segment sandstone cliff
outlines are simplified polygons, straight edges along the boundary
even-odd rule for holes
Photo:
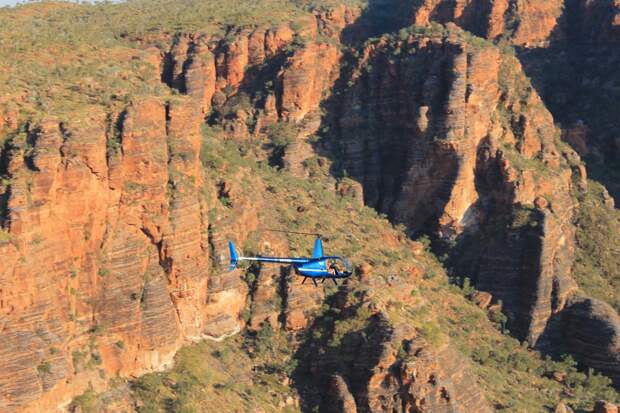
[[[557,133],[551,116],[522,74],[514,57],[503,55],[493,46],[468,42],[461,31],[414,33],[399,38],[385,37],[365,48],[347,89],[342,113],[338,113],[338,144],[343,150],[343,170],[363,183],[365,202],[406,225],[413,235],[422,231],[435,231],[441,239],[461,243],[473,266],[469,271],[482,289],[490,291],[504,302],[515,333],[535,345],[552,313],[561,310],[565,296],[574,287],[570,277],[574,231],[571,224],[573,202],[569,195],[572,187],[570,166],[566,159],[577,156],[567,149],[558,149]],[[490,230],[500,217],[522,207],[532,208],[538,230],[532,237],[512,236],[500,227],[502,241],[492,236],[472,243],[469,236]],[[482,246],[478,254],[466,246]],[[523,224],[531,225],[527,216]],[[490,242],[485,248],[479,243]]]
[[[321,333],[313,335],[320,338],[306,342],[302,350],[306,365],[302,365],[298,374],[310,375],[312,389],[324,411],[343,412],[373,412],[377,411],[418,412],[430,411],[435,412],[488,412],[492,410],[467,367],[463,368],[464,360],[451,344],[435,337],[433,343],[429,342],[410,323],[398,322],[393,310],[389,310],[390,304],[378,297],[381,290],[381,297],[389,297],[393,289],[406,290],[415,285],[404,275],[392,286],[381,279],[373,280],[370,289],[365,285],[357,291],[351,286],[341,289],[332,299],[330,313],[317,320],[313,327]],[[417,305],[416,300],[394,292],[394,296],[405,299],[398,304],[401,309]],[[332,324],[328,321],[334,312],[339,314],[338,320]]]
[[[444,24],[451,22],[481,37],[498,42],[515,46],[528,75],[534,80],[534,84],[557,121],[561,122],[568,142],[591,162],[590,171],[596,179],[604,182],[615,196],[618,192],[616,180],[608,177],[617,175],[618,144],[615,134],[609,132],[616,127],[609,120],[615,118],[613,102],[618,98],[617,77],[614,69],[618,61],[617,46],[619,38],[619,21],[620,6],[617,2],[604,0],[586,1],[509,1],[501,0],[448,2],[431,0],[421,2],[413,7],[406,7],[408,19],[400,22],[401,28],[411,22],[425,26],[439,23]],[[581,131],[577,141],[573,139],[575,130]],[[400,6],[409,2],[397,2]]]
[[[489,2],[423,2],[413,10],[414,21],[418,24],[430,27],[434,23],[454,23],[467,30],[491,40],[508,42],[517,47],[518,57],[533,80],[533,85],[557,121],[561,122],[563,139],[588,160],[588,173],[608,186],[613,195],[617,196],[616,164],[618,154],[613,122],[613,102],[617,97],[617,77],[612,69],[617,61],[618,21],[618,3],[605,1],[511,2],[493,1]],[[550,215],[545,215],[544,231],[535,235],[527,244],[534,244],[541,233],[547,239],[557,239],[557,256],[551,251],[534,253],[553,258],[556,264],[545,258],[546,263],[537,263],[527,271],[545,272],[544,265],[554,270],[553,278],[545,282],[525,282],[526,289],[537,293],[524,293],[518,301],[530,303],[518,310],[509,310],[515,300],[499,291],[517,291],[507,277],[499,281],[496,276],[498,267],[506,268],[505,256],[500,262],[491,263],[492,255],[486,255],[481,261],[461,269],[467,273],[474,273],[479,287],[501,295],[509,316],[531,312],[530,320],[510,328],[533,343],[543,330],[542,320],[552,320],[576,288],[575,283],[568,278],[573,260],[570,210],[587,208],[565,197],[563,201],[553,200],[543,194],[545,201],[550,201],[551,210],[563,211],[564,221],[559,232],[553,229],[561,220],[549,221]],[[575,194],[584,192],[585,167],[577,164],[573,155],[567,155],[572,168],[582,169],[574,181],[580,184],[571,186],[565,175],[563,187]],[[515,236],[511,240],[493,241],[491,248],[520,250],[514,242]],[[588,363],[578,344],[568,339],[571,344],[563,349],[574,353],[583,361]],[[577,269],[582,287],[595,293],[583,275],[583,267],[578,261]],[[543,125],[550,131],[552,119],[547,116],[547,120],[538,117],[532,124]],[[542,348],[557,347],[557,343],[550,345],[546,336],[538,343]],[[601,315],[613,324],[614,311]],[[610,211],[605,219],[613,223],[615,214]],[[612,271],[605,276],[611,281],[616,278]],[[504,281],[514,287],[497,288]],[[488,169],[484,169],[483,176],[493,176]],[[615,356],[608,356],[607,361],[613,365]],[[598,231],[593,227],[587,227],[584,232]],[[519,252],[531,257],[532,250]],[[561,204],[560,208],[552,207],[557,201]],[[484,231],[488,233],[495,231],[488,227]],[[514,106],[507,111],[514,114]],[[541,299],[540,294],[551,298]],[[557,333],[547,331],[553,337]]]
[[[133,103],[119,118],[119,136],[106,136],[109,120],[101,113],[89,113],[83,122],[75,124],[60,123],[51,119],[27,126],[27,130],[9,140],[5,154],[8,160],[7,175],[10,180],[5,224],[11,238],[1,246],[3,258],[9,264],[2,267],[2,307],[4,311],[3,335],[12,345],[4,346],[2,411],[10,411],[36,399],[35,411],[86,387],[88,380],[99,381],[97,371],[104,375],[158,369],[169,363],[184,335],[199,335],[204,321],[197,310],[205,299],[208,255],[206,206],[197,189],[202,183],[199,159],[200,138],[195,115],[181,106],[167,107],[156,99]],[[95,368],[85,372],[85,366],[94,364]],[[41,365],[49,367],[49,372],[41,372]]]
[[[432,279],[429,261],[423,265],[399,249],[411,247],[403,233],[384,232],[361,202],[386,215],[413,237],[429,233],[455,274],[468,276],[508,318],[511,334],[551,353],[561,347],[584,363],[618,380],[617,312],[582,293],[571,275],[575,250],[575,197],[588,185],[580,156],[560,141],[561,131],[519,62],[531,73],[529,62],[468,33],[530,49],[550,47],[566,39],[569,16],[562,15],[562,1],[373,2],[366,11],[342,6],[319,8],[273,24],[228,25],[217,31],[195,30],[117,35],[125,44],[111,54],[136,72],[117,76],[133,84],[114,85],[111,101],[97,102],[90,77],[68,89],[89,101],[66,112],[10,90],[10,102],[0,101],[0,257],[0,341],[0,411],[41,411],[66,404],[86,388],[104,389],[112,377],[126,377],[168,367],[182,344],[201,339],[221,339],[244,330],[256,335],[266,326],[293,336],[326,322],[325,336],[297,342],[311,387],[325,390],[323,399],[301,384],[302,402],[334,411],[491,411],[482,386],[470,385],[480,377],[457,345],[432,333],[439,320],[422,317],[412,296],[421,275]],[[232,238],[247,251],[283,254],[305,253],[299,242],[262,233],[263,225],[339,233],[336,248],[371,264],[359,270],[362,279],[336,292],[297,284],[289,268],[256,267],[226,273],[226,240]],[[616,3],[582,2],[581,34],[596,33],[596,42],[609,42],[617,37]],[[276,154],[268,136],[278,124],[294,132]],[[585,155],[588,127],[563,134]],[[382,247],[363,252],[359,244],[379,241]],[[384,5],[395,5],[397,12],[374,13]],[[334,315],[324,310],[324,300],[333,300]],[[367,280],[373,264],[382,277]],[[310,177],[312,187],[293,177]],[[365,297],[373,288],[379,297]],[[325,211],[339,218],[330,222]],[[309,212],[308,204],[322,206]]]

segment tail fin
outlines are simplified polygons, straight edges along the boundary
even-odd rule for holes
[[[314,245],[313,253],[312,257],[315,258],[321,258],[324,256],[323,247],[322,241],[320,237],[316,237]]]
[[[229,250],[230,254],[230,258],[229,271],[232,271],[236,269],[238,261],[238,257],[234,244],[230,241],[228,241]]]

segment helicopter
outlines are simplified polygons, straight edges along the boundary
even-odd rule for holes
[[[315,286],[318,286],[317,279],[324,283],[326,279],[330,279],[338,286],[337,280],[349,278],[353,273],[351,264],[347,259],[337,256],[324,256],[322,239],[320,235],[303,233],[306,235],[317,235],[314,244],[312,256],[308,258],[300,257],[266,257],[262,256],[250,257],[239,256],[232,241],[228,241],[230,256],[229,272],[235,270],[239,261],[248,261],[283,264],[291,264],[295,270],[296,274],[304,277],[302,284],[308,279],[312,280]]]

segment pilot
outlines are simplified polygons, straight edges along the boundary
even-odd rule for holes
[[[332,275],[336,275],[339,274],[340,270],[338,264],[334,261],[332,261],[329,267],[329,271]]]

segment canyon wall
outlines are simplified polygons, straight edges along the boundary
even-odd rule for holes
[[[576,160],[577,155],[567,148],[559,149],[559,133],[540,98],[527,82],[516,59],[500,53],[494,46],[471,44],[457,28],[445,33],[410,34],[405,38],[385,37],[365,49],[346,92],[344,109],[337,117],[345,172],[363,183],[365,202],[407,227],[412,234],[431,231],[449,243],[462,245],[472,262],[459,264],[460,270],[469,273],[483,290],[489,291],[504,303],[511,320],[511,330],[520,338],[536,344],[551,314],[562,309],[567,293],[576,287],[570,279],[574,233],[571,222],[574,205],[570,195],[573,175],[568,159]],[[514,208],[526,208],[532,210],[523,223],[509,222]],[[536,226],[529,237],[518,231],[511,235],[510,226]],[[483,232],[489,235],[473,243],[470,237]],[[497,225],[494,236],[489,225]]]
[[[0,188],[0,223],[6,236],[0,237],[0,309],[2,313],[0,359],[0,411],[40,411],[64,404],[90,386],[102,389],[110,377],[135,375],[168,367],[177,349],[187,341],[233,335],[246,325],[255,330],[265,323],[295,332],[309,326],[324,297],[311,286],[289,285],[284,269],[260,269],[257,282],[248,284],[240,272],[225,272],[228,237],[242,244],[259,225],[264,182],[250,177],[251,192],[205,175],[201,160],[203,126],[221,126],[226,139],[251,140],[281,120],[297,126],[300,132],[285,152],[286,169],[304,175],[304,161],[321,151],[337,169],[357,181],[354,190],[367,204],[407,227],[409,235],[431,234],[450,256],[449,264],[503,304],[510,331],[533,346],[554,348],[558,339],[587,366],[595,367],[618,380],[618,339],[620,329],[615,310],[580,293],[571,275],[574,250],[574,193],[585,185],[586,173],[578,155],[559,140],[561,133],[515,56],[464,32],[462,28],[492,40],[503,38],[520,47],[544,47],[568,35],[561,2],[427,0],[415,5],[399,1],[400,16],[388,16],[395,28],[418,24],[346,52],[339,41],[352,42],[364,33],[368,17],[344,6],[317,12],[288,25],[232,29],[226,38],[196,32],[136,40],[150,57],[158,79],[175,91],[174,97],[138,97],[119,112],[89,105],[67,120],[51,116],[19,123],[13,110],[0,111],[0,123],[10,130],[0,155],[0,174],[8,180]],[[333,383],[335,402],[377,411],[400,405],[421,412],[425,403],[435,411],[490,411],[476,388],[471,399],[464,400],[471,378],[452,346],[431,346],[403,326],[386,326],[380,312],[373,317],[374,341],[358,346],[360,358],[374,357],[370,367],[357,358],[351,371],[334,364],[330,353],[316,362],[317,383]],[[616,37],[617,19],[604,12],[617,3],[586,2],[583,29],[608,40]],[[265,239],[279,255],[290,253],[287,244],[276,236]],[[407,341],[406,359],[397,359],[400,342]],[[324,135],[319,143],[308,138],[317,133]],[[230,204],[224,210],[218,197]]]
[[[86,388],[89,380],[100,381],[108,374],[125,374],[161,368],[170,362],[184,334],[199,335],[204,319],[193,310],[204,301],[208,263],[207,239],[203,237],[208,225],[204,201],[199,195],[202,178],[199,160],[200,137],[196,120],[181,107],[168,107],[154,99],[133,103],[123,114],[120,135],[107,137],[108,121],[104,113],[87,113],[80,123],[69,124],[47,119],[32,125],[9,141],[5,154],[10,185],[8,195],[6,224],[11,240],[1,245],[3,258],[2,279],[3,337],[9,340],[3,358],[2,411],[10,411],[35,399],[34,411]]]
[[[451,55],[443,67],[436,60],[446,59],[444,52],[423,63],[434,76],[452,84],[436,102],[435,112],[426,86],[415,85],[416,74],[399,61],[402,45],[385,46],[379,42],[369,54],[377,57],[369,64],[396,67],[388,72],[366,74],[350,99],[355,103],[379,96],[376,106],[355,105],[364,115],[350,111],[351,125],[344,112],[343,136],[348,139],[348,128],[364,131],[397,114],[411,120],[405,130],[390,130],[380,138],[353,143],[347,167],[364,182],[367,201],[416,232],[425,225],[445,239],[462,232],[462,241],[457,240],[456,259],[452,264],[457,272],[471,276],[477,286],[502,300],[512,333],[543,349],[572,353],[586,365],[598,367],[617,380],[615,340],[619,337],[613,308],[601,309],[602,304],[571,304],[585,300],[571,276],[574,254],[574,210],[580,206],[573,196],[585,189],[587,170],[576,155],[559,143],[558,134],[588,161],[588,173],[607,185],[613,196],[618,197],[617,162],[619,155],[614,110],[618,95],[618,79],[613,69],[618,61],[618,1],[422,1],[410,8],[410,20],[438,36],[442,25],[454,24],[485,39],[514,46],[525,72],[533,81],[518,76],[508,81],[506,66],[500,65],[499,77],[492,59],[480,60],[481,52],[460,51],[468,55],[466,65]],[[432,136],[465,136],[478,151],[460,149],[461,156],[429,156],[428,144],[419,142],[429,128]],[[490,94],[476,100],[476,85],[463,86],[474,72],[484,73],[477,82]],[[594,324],[598,332],[574,340],[575,325]],[[490,122],[468,106],[470,96],[484,108],[482,114],[492,113]],[[403,200],[412,176],[417,197]],[[432,128],[439,110],[447,131]],[[398,86],[404,84],[416,91],[414,100]],[[512,146],[526,158],[519,161],[506,148]],[[413,60],[428,51],[416,44]],[[400,40],[406,44],[407,29],[400,30]],[[520,72],[522,67],[515,61],[507,65]],[[367,135],[381,136],[381,127]],[[400,146],[409,139],[414,149]],[[475,131],[489,135],[481,141]],[[419,219],[407,220],[411,212]],[[465,178],[475,176],[475,185]],[[450,110],[456,102],[466,102]],[[515,217],[527,221],[516,224]]]
[[[239,271],[228,272],[224,269],[228,254],[226,240],[232,238],[242,244],[248,234],[259,226],[260,192],[249,195],[222,182],[212,182],[203,174],[201,128],[214,106],[220,111],[227,135],[250,139],[249,117],[261,126],[283,119],[299,120],[317,107],[338,74],[339,51],[336,46],[316,41],[319,23],[322,31],[337,36],[352,13],[343,7],[316,19],[312,14],[296,23],[296,32],[287,25],[234,32],[231,41],[196,32],[154,39],[171,45],[166,49],[152,47],[153,39],[139,39],[158,73],[157,77],[181,94],[173,99],[137,98],[120,112],[107,112],[99,107],[87,107],[67,121],[49,117],[20,124],[11,117],[4,126],[13,127],[1,152],[3,184],[0,207],[3,237],[0,241],[0,307],[2,311],[0,411],[41,411],[67,404],[90,386],[102,390],[110,377],[135,375],[168,367],[177,349],[188,341],[236,334],[245,324],[242,312],[251,305],[250,326],[257,327],[266,321],[279,326],[279,312],[283,311],[286,329],[297,330],[307,325],[309,313],[319,306],[321,298],[311,286],[290,287],[286,309],[274,306],[274,297],[280,294],[279,273],[270,278],[265,272],[252,292]],[[230,100],[242,93],[252,96],[252,104],[230,110]],[[231,210],[215,210],[222,191],[230,198]],[[272,84],[260,98],[253,82],[268,81]]]
[[[416,273],[397,275],[390,283],[379,277],[374,277],[362,283],[351,282],[329,298],[330,312],[322,315],[311,327],[315,333],[300,349],[303,362],[297,373],[311,379],[306,390],[314,396],[308,398],[321,406],[321,411],[354,413],[391,411],[396,412],[489,412],[493,411],[471,373],[471,367],[446,336],[435,337],[430,342],[419,330],[404,319],[398,312],[423,306],[420,299],[408,293],[419,284]],[[392,303],[394,298],[398,298],[398,311]],[[334,324],[332,315],[337,313],[339,317]]]

